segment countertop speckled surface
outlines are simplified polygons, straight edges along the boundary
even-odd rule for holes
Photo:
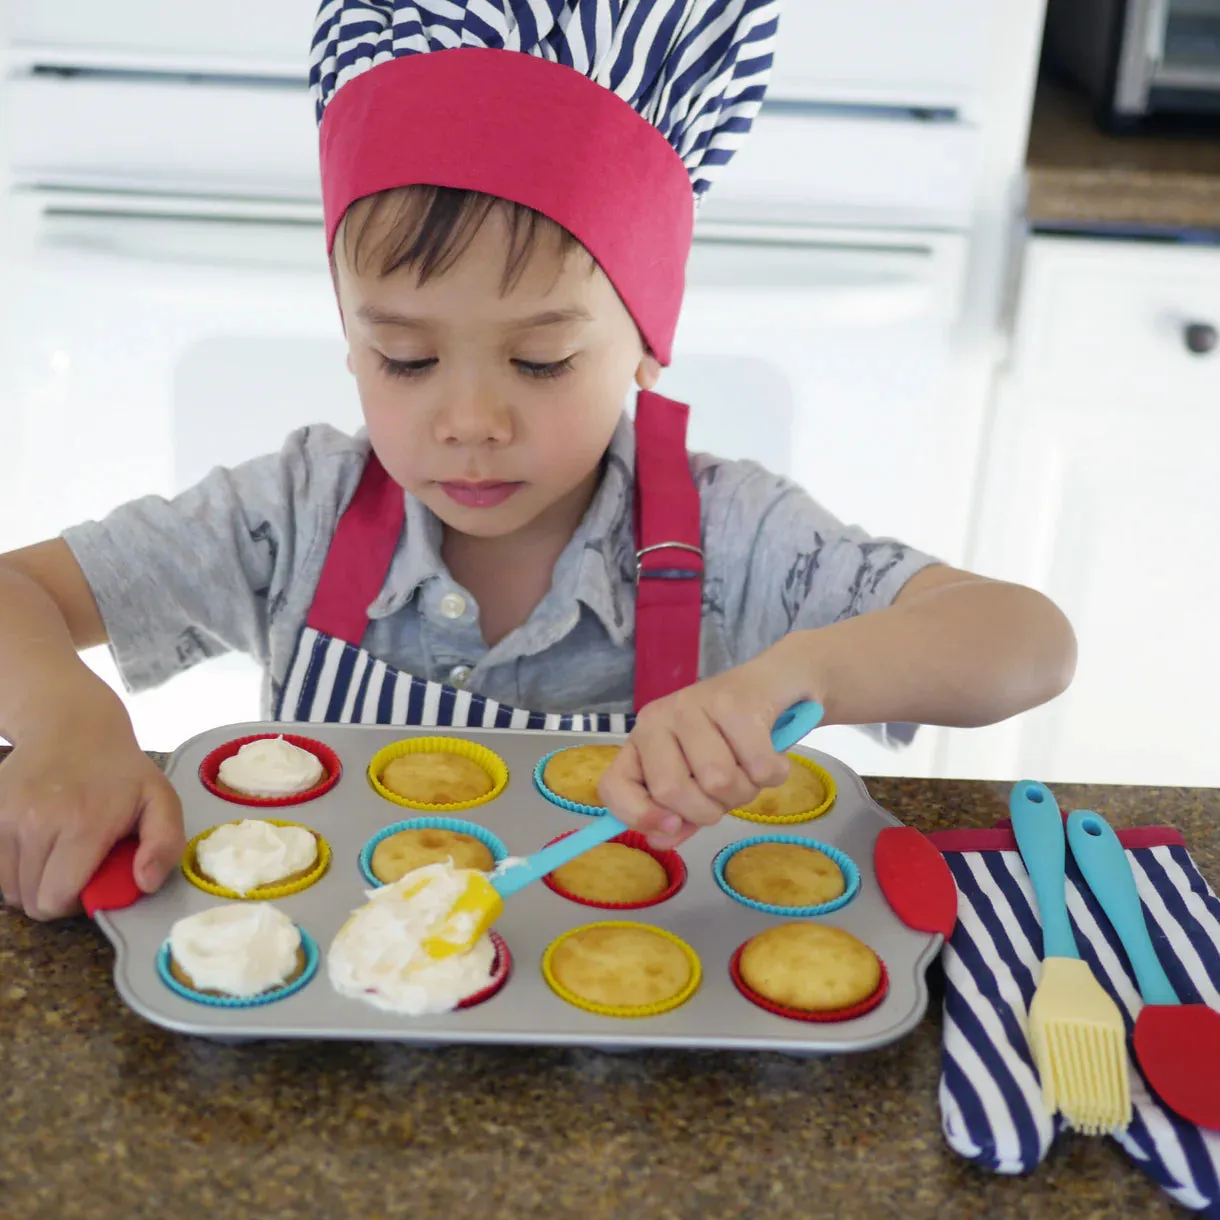
[[[838,1217],[968,1220],[1053,1215],[1059,1220],[1183,1215],[1106,1140],[1064,1137],[1035,1174],[1015,1180],[978,1172],[951,1153],[940,1138],[936,1097],[940,1030],[937,987],[930,1014],[912,1036],[879,1052],[807,1062],[769,1054],[689,1053],[605,1054],[588,1051],[481,1048],[424,1050],[378,1045],[272,1042],[227,1046],[166,1033],[127,1011],[111,984],[112,949],[83,917],[45,926],[4,910],[0,914],[0,1216],[3,1220],[273,1217],[566,1217],[594,1220]],[[1062,805],[1095,807],[1119,826],[1160,823],[1180,827],[1205,877],[1220,878],[1220,791],[1055,785]],[[991,825],[1006,812],[1006,784],[878,778],[868,784],[879,803],[920,829]]]
[[[1083,96],[1045,78],[1039,83],[1032,118],[1027,157],[1028,187],[1027,217],[1034,226],[1113,226],[1128,228],[1220,230],[1220,136],[1185,137],[1162,135],[1114,135],[1101,131],[1093,121],[1089,103]]]

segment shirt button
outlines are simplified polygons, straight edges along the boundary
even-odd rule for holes
[[[459,594],[451,592],[444,595],[439,602],[439,611],[446,618],[453,620],[459,619],[464,613],[466,609],[466,600]]]
[[[449,680],[450,684],[458,688],[464,688],[472,675],[473,669],[470,665],[460,664],[453,667],[449,673]]]

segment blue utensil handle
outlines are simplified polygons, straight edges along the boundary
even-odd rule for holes
[[[600,816],[588,826],[532,854],[521,863],[491,879],[491,883],[502,898],[506,898],[582,854],[628,830],[627,826],[608,812]],[[824,711],[820,703],[804,701],[790,707],[776,720],[771,733],[772,746],[782,754],[797,743],[821,721]]]
[[[1146,922],[1131,866],[1121,842],[1104,818],[1090,810],[1079,810],[1068,815],[1067,836],[1074,857],[1088,885],[1119,937],[1134,970],[1144,1002],[1155,1005],[1172,1005],[1181,1002],[1157,956]]]
[[[803,701],[789,707],[776,721],[771,732],[772,745],[777,752],[784,753],[798,743],[821,722],[824,712],[823,706],[814,701]]]
[[[1009,802],[1013,828],[1021,854],[1035,891],[1043,932],[1043,957],[1079,958],[1079,952],[1067,913],[1065,885],[1066,844],[1061,812],[1054,797],[1046,786],[1036,781],[1019,781],[1012,789]]]
[[[611,814],[607,813],[597,817],[586,827],[532,854],[521,863],[492,878],[491,883],[503,899],[530,883],[546,875],[584,853],[628,830],[627,826]]]

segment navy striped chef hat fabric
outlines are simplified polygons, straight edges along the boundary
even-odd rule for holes
[[[459,48],[487,48],[521,52],[572,68],[620,97],[662,134],[684,163],[696,196],[702,195],[745,138],[764,98],[777,32],[780,0],[464,0],[324,0],[318,13],[311,57],[310,83],[319,123],[333,98],[350,80],[391,59]]]

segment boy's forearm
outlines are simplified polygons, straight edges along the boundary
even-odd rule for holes
[[[125,709],[115,693],[79,659],[67,624],[55,601],[34,579],[0,563],[0,734],[14,743],[79,713],[113,714],[121,722],[127,720]]]
[[[1076,657],[1075,637],[1069,622],[1053,602],[1030,588],[975,578],[931,589],[882,609],[818,629],[793,632],[775,646],[780,673],[787,667],[803,687],[803,697],[817,697],[826,707],[825,723],[864,724],[902,721],[963,727],[993,723],[1045,702],[1065,690],[1073,675]]]

